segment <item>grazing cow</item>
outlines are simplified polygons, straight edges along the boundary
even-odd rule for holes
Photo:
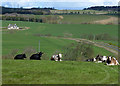
[[[22,59],[26,58],[26,55],[24,54],[19,54],[15,56],[14,59]]]
[[[41,52],[37,54],[33,54],[30,58],[30,60],[41,60],[41,58],[39,57],[41,57],[43,53]]]
[[[115,59],[117,58],[109,56],[106,63],[108,65],[119,65],[119,62]]]
[[[57,54],[59,55],[52,55],[51,60],[54,61],[62,61],[61,58],[62,58],[62,54]]]

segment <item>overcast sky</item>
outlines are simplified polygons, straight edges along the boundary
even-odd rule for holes
[[[117,6],[119,1],[120,1],[120,0],[0,0],[1,4],[0,5],[7,7],[24,7],[28,8],[35,7],[53,7],[59,9],[82,9],[87,7],[96,6]]]

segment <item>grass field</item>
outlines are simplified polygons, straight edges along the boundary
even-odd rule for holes
[[[43,61],[45,60],[39,61],[21,60],[3,60],[3,74],[2,72],[3,80],[3,84],[117,84],[118,82],[118,70],[117,72],[118,67],[116,66],[107,66],[103,64],[90,63],[86,62],[82,62],[68,61],[61,62]]]
[[[27,26],[25,27],[30,27],[30,31],[23,31],[26,33],[31,34],[31,35],[36,33],[37,35],[37,33],[40,34],[51,34],[53,36],[63,36],[67,33],[72,35],[71,37],[79,38],[82,34],[97,34],[106,33],[114,37],[118,37],[118,25],[101,25],[97,24],[97,25],[92,24],[88,25],[90,24],[83,25],[85,24],[76,24],[78,25],[74,24],[69,24],[71,25],[65,24],[44,24],[29,22],[12,21],[3,21],[3,27],[7,27],[9,23],[14,24],[16,23],[17,25],[22,27]],[[22,30],[21,32],[19,32],[21,35]]]
[[[110,16],[106,15],[99,15],[93,14],[89,15],[85,14],[81,15],[35,15],[25,14],[27,15],[19,14],[22,16],[32,17],[37,18],[47,18],[49,22],[50,21],[53,21],[50,19],[54,19],[59,21],[59,23],[66,24],[75,24],[88,23],[94,23],[94,21],[102,20],[110,18]]]
[[[113,36],[116,36],[117,30],[116,25],[69,25],[61,24],[63,25],[55,24],[44,24],[28,22],[9,21],[3,21],[3,26],[5,27],[10,23],[15,23],[19,26],[24,27],[24,26],[29,27],[31,28],[27,30],[15,31],[3,31],[3,55],[10,53],[13,49],[18,49],[20,54],[21,53],[22,53],[26,47],[32,47],[38,50],[38,42],[40,39],[41,43],[41,47],[40,45],[41,51],[45,52],[50,56],[56,51],[63,51],[63,47],[71,43],[75,43],[76,42],[68,40],[62,39],[50,38],[46,38],[38,36],[35,36],[35,34],[51,34],[53,36],[63,36],[66,34],[64,33],[73,34],[72,37],[76,37],[79,38],[80,36],[80,34],[89,33],[91,33],[96,34],[106,32],[104,31],[109,30],[105,33],[108,33]],[[95,56],[99,53],[99,54],[112,55],[114,55],[113,54],[101,48],[95,47],[94,46]],[[114,33],[111,32],[115,31],[114,32]]]
[[[99,64],[87,62],[73,61],[68,61],[56,62],[47,60],[35,61],[27,60],[29,59],[23,60],[3,59],[2,62],[2,83],[5,84],[117,84],[118,82],[118,66],[107,66],[103,64]],[[20,30],[2,31],[2,37],[3,35],[2,43],[3,43],[2,47],[3,55],[9,54],[13,49],[17,49],[20,51],[17,53],[21,53],[28,47],[32,47],[37,50],[38,50],[38,43],[40,39],[40,49],[50,57],[55,51],[58,51],[63,52],[63,47],[72,43],[75,43],[75,41],[59,38],[53,38],[56,36],[80,38],[82,33],[83,34],[93,34],[106,33],[114,37],[117,37],[118,33],[117,34],[118,30],[117,25],[91,25],[85,24],[87,25],[77,24],[45,24],[30,22],[10,21],[3,21],[3,27],[7,27],[9,23],[11,24],[15,24],[15,23],[20,27],[28,27],[31,29],[24,30]],[[113,54],[102,48],[97,47],[93,46],[94,52],[94,57],[98,54],[105,55],[113,55]],[[51,35],[48,37],[43,37],[46,35]],[[9,58],[13,58],[14,57],[8,56]],[[39,36],[41,34],[44,36]],[[44,58],[43,56],[42,59]]]
[[[74,24],[87,23],[94,23],[94,21],[100,20],[107,19],[110,17],[106,15],[63,15],[62,23],[63,21],[63,23]]]

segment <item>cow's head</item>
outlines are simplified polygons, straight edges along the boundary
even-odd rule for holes
[[[60,53],[58,54],[60,58],[62,58],[62,54]]]
[[[42,55],[43,53],[44,52],[40,52],[39,55]]]

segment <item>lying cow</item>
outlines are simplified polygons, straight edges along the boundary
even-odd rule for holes
[[[15,56],[14,59],[22,59],[26,58],[26,55],[24,54],[19,54]]]
[[[119,62],[115,59],[117,58],[109,56],[107,60],[106,65],[119,65]]]
[[[101,56],[98,54],[95,58],[89,59],[86,60],[86,61],[99,63],[106,62],[107,60],[107,56]]]
[[[59,55],[52,55],[51,60],[54,61],[62,61],[61,58],[62,58],[62,54],[57,54]]]
[[[103,56],[97,55],[96,58],[94,58],[97,64],[98,63],[102,63],[107,61],[107,56]]]
[[[30,58],[30,60],[41,60],[41,58],[39,57],[41,57],[43,53],[41,52],[37,54],[33,54]]]

